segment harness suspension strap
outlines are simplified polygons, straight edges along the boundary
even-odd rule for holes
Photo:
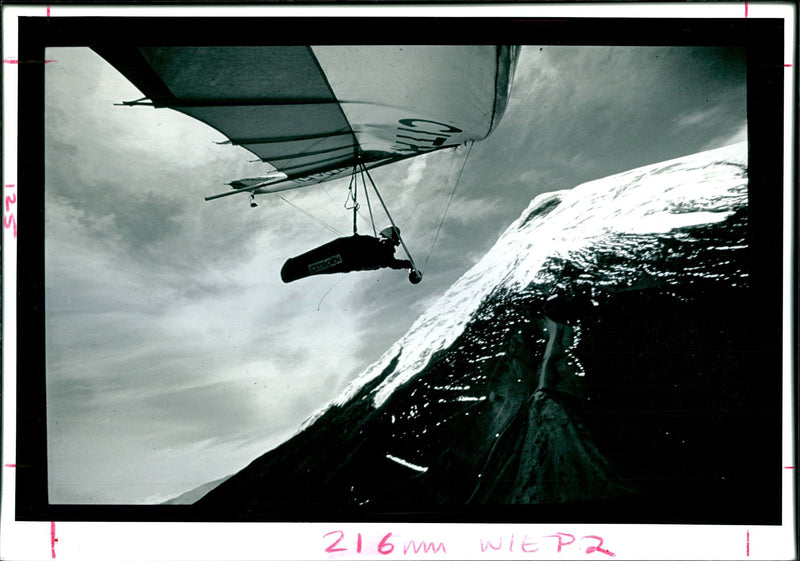
[[[353,231],[354,235],[358,233],[357,230],[357,220],[358,208],[359,206],[357,200],[358,180],[354,173],[353,192],[352,191],[353,202]]]
[[[363,172],[369,180],[392,226],[397,229],[397,227],[376,186],[376,185],[364,164],[362,163],[361,165]],[[418,270],[414,261],[414,260],[401,236],[399,236],[401,244],[412,265],[412,270],[416,271]]]
[[[354,235],[358,233],[357,226],[357,205],[354,205],[353,210],[353,233]]]
[[[353,231],[354,235],[357,234],[357,215],[359,207],[357,200],[357,171],[354,167],[353,173],[351,176],[348,190],[348,194],[345,203],[345,209],[353,209]],[[353,204],[351,208],[348,203],[352,200]]]

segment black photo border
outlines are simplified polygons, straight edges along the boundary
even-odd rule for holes
[[[327,17],[281,18],[280,26],[271,26],[265,42],[263,18],[218,18],[196,17],[167,18],[111,17],[20,17],[19,24],[19,109],[18,155],[19,221],[17,285],[17,380],[16,521],[86,521],[153,522],[222,521],[187,506],[52,505],[48,503],[44,287],[44,72],[45,48],[60,46],[95,46],[144,37],[151,44],[176,45],[196,43],[199,37],[206,44],[292,44],[312,30],[316,45],[347,42],[340,29],[357,25],[360,44],[404,43],[675,46],[743,46],[747,51],[750,223],[754,262],[753,290],[764,298],[764,344],[779,357],[781,352],[783,300],[782,286],[784,209],[784,23],[783,19],[623,18],[569,18],[546,20],[507,17],[487,18],[460,17],[452,18],[413,17],[400,21],[387,18],[351,18],[331,24]],[[271,522],[385,520],[416,522],[590,522],[594,512],[573,508],[520,509],[505,507],[453,511],[395,512],[304,509],[300,504],[296,510],[277,513]],[[603,523],[633,523],[622,509],[603,517]],[[767,524],[780,524],[780,500],[776,500],[776,511],[758,519]],[[727,523],[724,515],[718,521],[694,520],[687,511],[685,520],[691,523]]]

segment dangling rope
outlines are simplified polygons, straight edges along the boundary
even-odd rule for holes
[[[318,303],[316,310],[320,311],[321,306],[324,299],[340,284],[345,277],[343,276],[337,280],[336,283],[331,286],[323,295]]]
[[[454,198],[455,193],[459,184],[473,145],[474,143],[470,142],[468,146],[467,153],[460,169],[456,180],[451,191],[447,204],[439,222],[436,232],[423,265],[423,269],[425,269],[431,256],[441,230],[445,219]]]

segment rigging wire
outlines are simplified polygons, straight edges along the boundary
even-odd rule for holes
[[[279,194],[275,192],[275,195],[283,201],[301,212],[317,223],[336,235],[340,236],[344,235],[341,232],[321,219],[315,216]]]
[[[332,203],[337,203],[337,202],[330,193],[328,189],[329,184],[323,183],[322,183],[318,185],[321,191],[324,192],[327,197],[330,201]]]
[[[428,262],[431,256],[435,245],[437,241],[444,222],[454,197],[456,191],[459,184],[468,159],[474,142],[470,142],[468,146],[467,153],[462,164],[443,213],[439,222],[436,232],[423,265],[423,271],[427,266]]]
[[[375,224],[373,213],[370,202],[369,195],[369,191],[367,188],[366,181],[362,172],[362,180],[364,187],[364,192],[366,199],[369,212],[370,220],[373,230],[373,234],[376,238],[378,236]]]
[[[419,207],[427,203],[424,197],[417,197],[417,202],[413,208],[402,222],[408,226],[410,226],[412,220],[416,218]],[[450,178],[453,174],[455,158],[449,158],[450,166],[445,179]],[[434,178],[429,178],[431,181],[438,180],[438,176],[442,174],[440,172],[436,172]],[[438,212],[435,214],[438,216]],[[456,148],[451,149],[455,150]],[[449,184],[448,180],[447,184]]]
[[[449,166],[441,181],[446,182],[445,186],[452,184],[458,162],[463,154],[464,150],[458,153],[458,158],[456,155],[458,147],[454,147],[451,151],[452,156],[447,159]],[[433,217],[437,217],[441,214],[446,203],[447,194],[445,193],[438,202],[436,206],[436,211]],[[413,218],[414,218],[418,209],[426,201],[421,197],[405,221],[408,222]],[[432,180],[439,181],[439,176],[444,172],[437,172],[435,178]]]
[[[377,232],[366,181],[369,180],[392,226],[397,227],[368,170],[363,162],[356,165],[351,176],[346,200],[344,205],[346,209],[354,211],[353,222],[353,232],[357,235],[357,217],[360,206],[357,201],[358,175],[361,175],[364,193],[367,200],[370,221],[372,225],[373,233],[377,237]],[[468,146],[467,153],[463,161],[436,230],[434,237],[424,261],[423,271],[427,265],[431,256],[460,182],[474,143],[470,142]],[[344,236],[340,231],[323,220],[277,193],[274,193],[278,198],[301,212],[318,224],[338,236]],[[413,258],[401,236],[400,242],[414,269],[417,269]]]
[[[384,211],[389,219],[391,226],[395,228],[399,231],[381,195],[380,194],[374,181],[371,177],[367,168],[361,162],[361,167],[364,173],[369,180],[382,206]],[[399,237],[399,241],[410,261],[414,271],[418,270],[414,261],[401,235]]]
[[[345,208],[349,210],[354,210],[354,233],[356,233],[356,218],[355,213],[358,213],[360,206],[357,201],[357,180],[358,171],[355,167],[348,188],[348,195],[344,204]],[[289,205],[300,211],[312,220],[334,234],[341,237],[345,235],[342,232],[318,217],[277,193],[272,193],[276,196]],[[377,238],[377,233],[365,180],[362,173],[362,180],[369,210],[373,233]],[[332,200],[330,194],[325,190],[326,195]],[[352,206],[349,204],[352,200]]]
[[[372,225],[373,233],[377,238],[377,233],[375,225],[374,218],[371,207],[366,181],[363,176],[363,172],[359,172],[358,168],[358,164],[355,164],[348,188],[348,193],[344,205],[345,209],[349,210],[353,210],[353,233],[357,235],[357,216],[361,216],[362,220],[367,220],[360,211],[362,206],[357,202],[358,190],[358,177],[361,176],[363,191],[366,198],[369,211],[369,218]]]

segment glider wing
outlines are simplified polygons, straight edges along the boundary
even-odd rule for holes
[[[247,178],[229,183],[235,190],[262,193],[302,187],[349,175],[360,161],[368,169],[429,152],[485,138],[497,125],[505,109],[518,49],[512,46],[479,45],[475,46],[230,46],[108,47],[94,49],[143,92],[149,101],[125,102],[131,105],[145,104],[174,109],[212,126],[227,138],[226,143],[242,146],[275,169],[263,177]]]

